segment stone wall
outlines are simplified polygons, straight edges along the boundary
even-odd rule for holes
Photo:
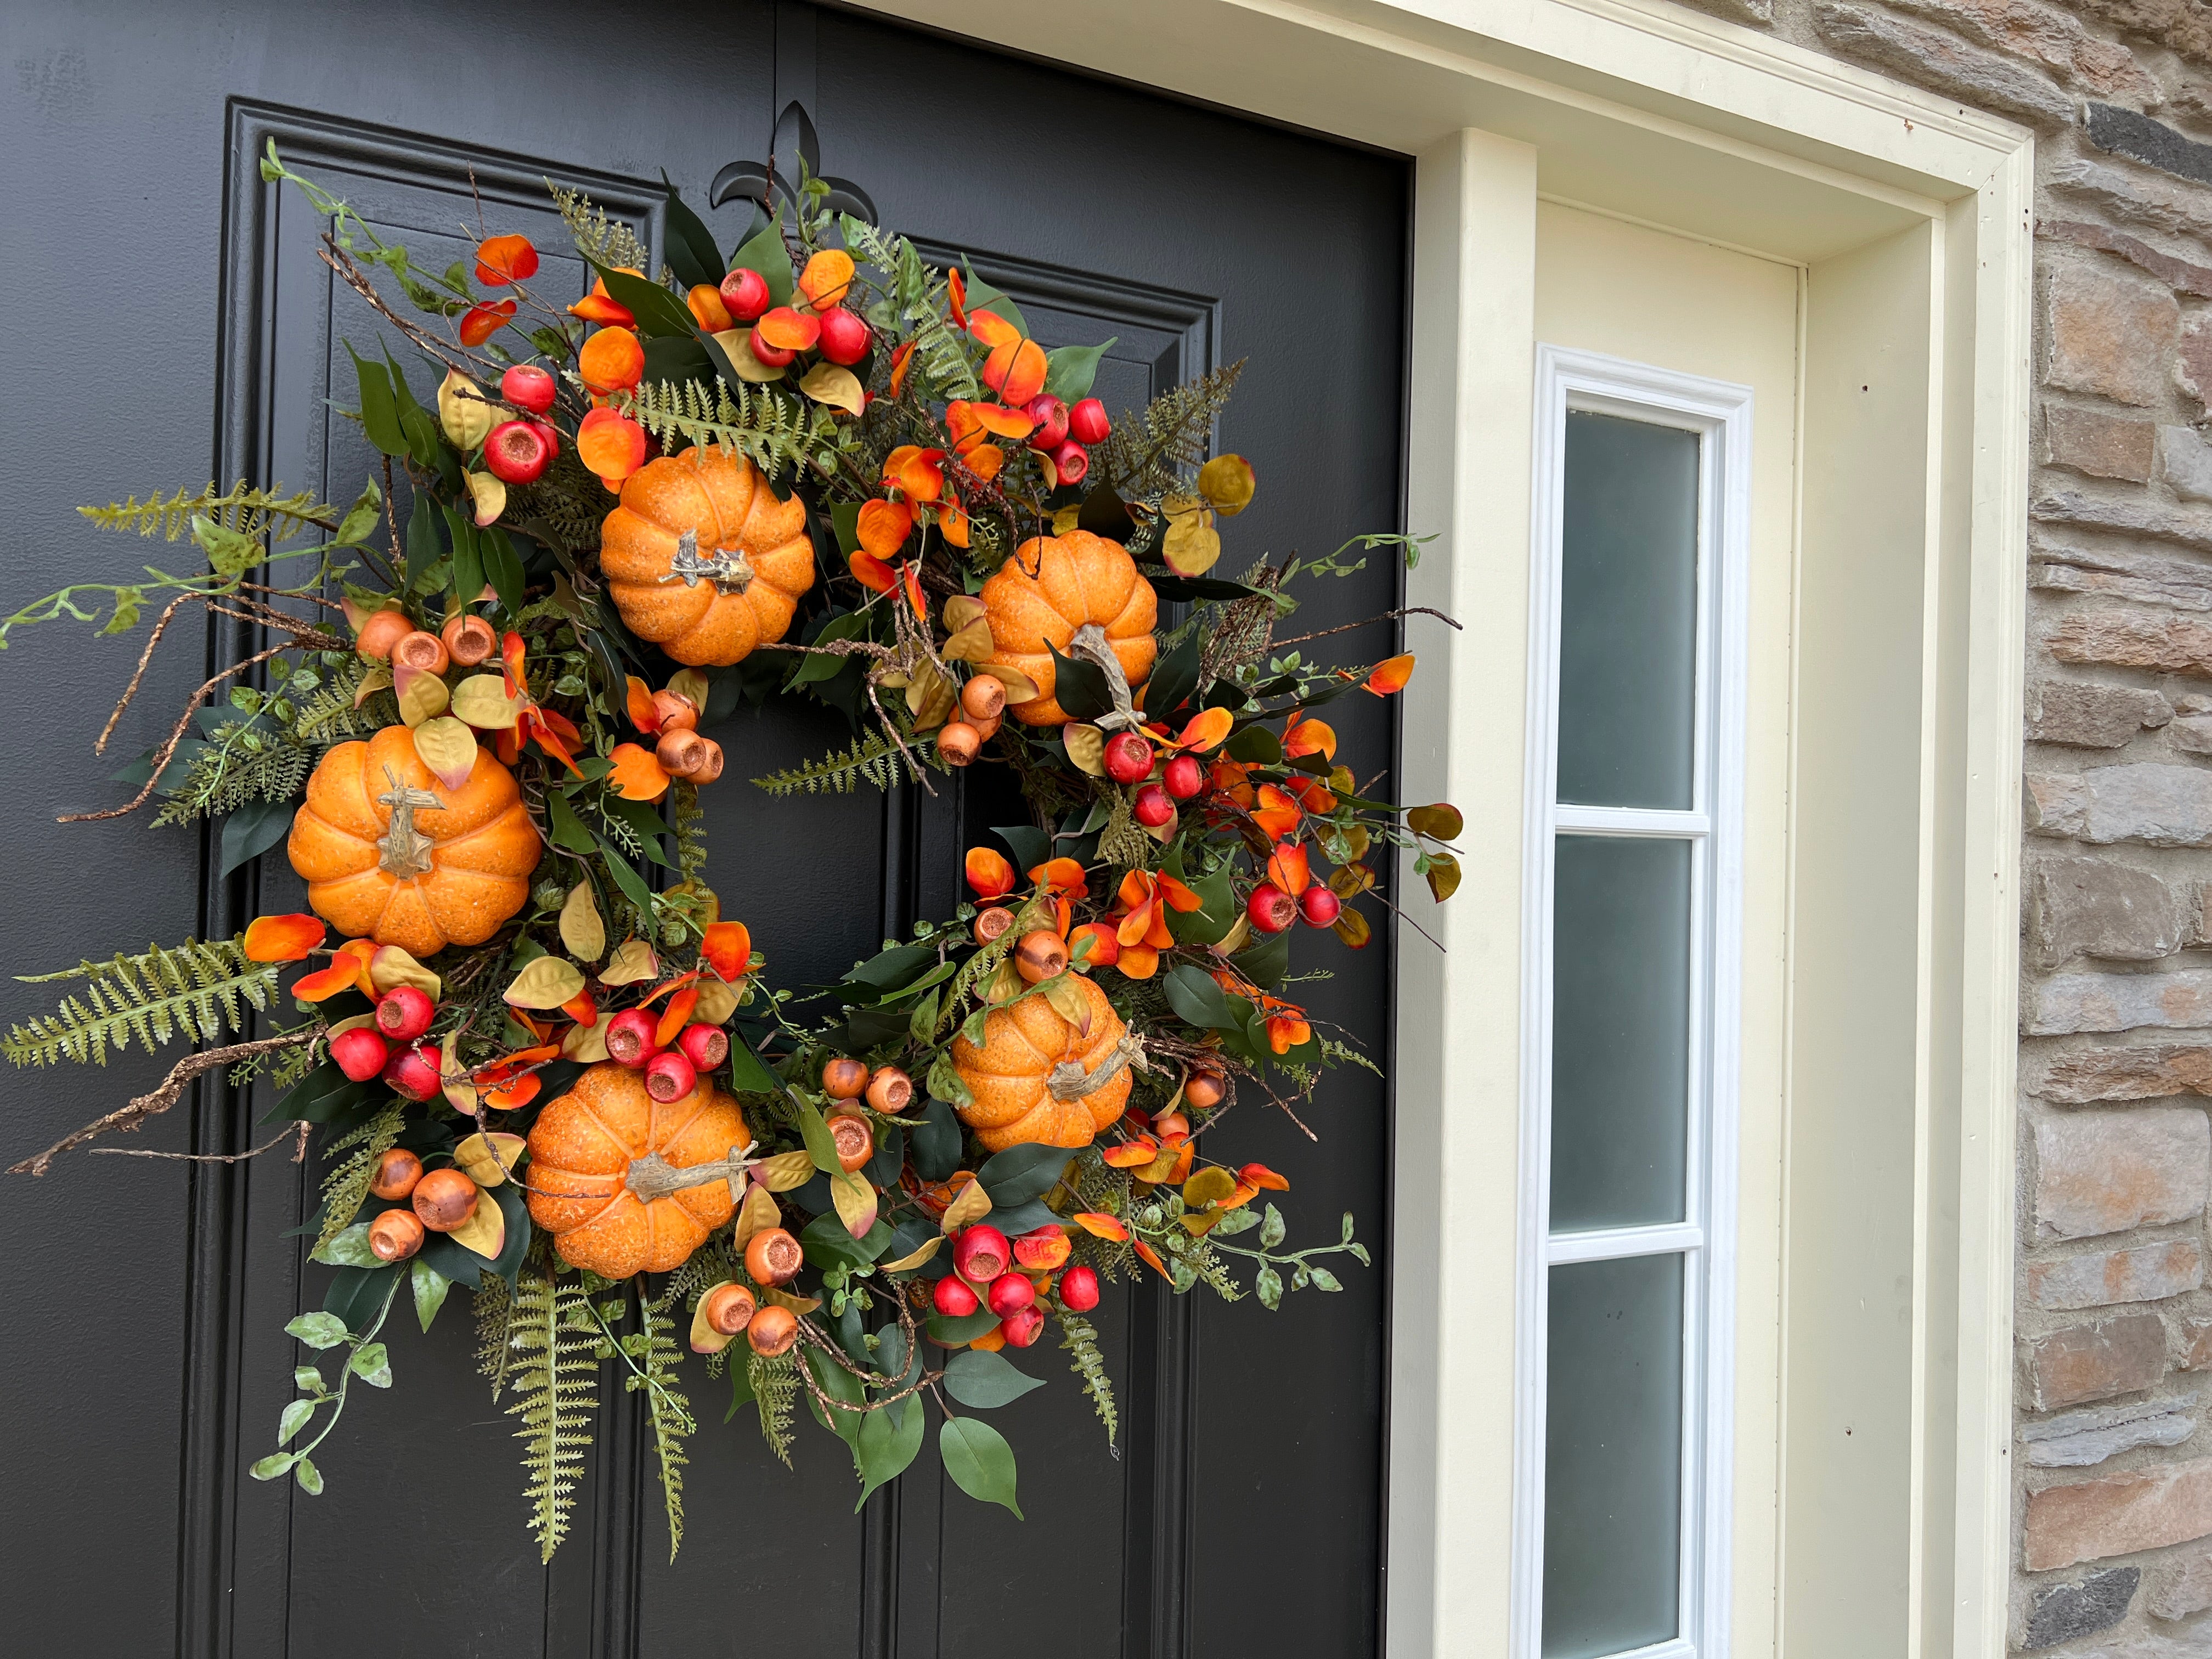
[[[2206,1285],[2206,1206],[2212,1173],[2212,3],[2187,0],[1700,0],[1705,9],[2026,123],[2038,132],[2036,373],[2041,386],[2032,447],[2018,1243],[2014,1648],[2120,1659],[2212,1655],[2212,1290]]]

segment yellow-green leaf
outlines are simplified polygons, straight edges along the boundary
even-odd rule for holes
[[[595,1023],[590,1025],[572,1025],[563,1036],[561,1046],[561,1057],[586,1064],[594,1063],[610,1058],[605,1038],[613,1017],[613,1010],[600,1014]]]
[[[770,1193],[791,1190],[803,1185],[813,1176],[817,1169],[811,1154],[805,1150],[781,1153],[759,1161],[753,1165],[753,1173],[757,1182]]]
[[[1213,458],[1200,468],[1197,481],[1199,491],[1221,516],[1236,516],[1252,501],[1257,483],[1252,465],[1241,455],[1227,454]]]
[[[464,680],[453,690],[451,702],[453,714],[465,724],[478,730],[508,730],[518,725],[520,703],[507,696],[503,676],[495,673],[474,675]]]
[[[722,346],[737,374],[745,381],[766,384],[784,379],[784,368],[763,364],[752,352],[750,329],[732,329],[715,332],[712,337]]]
[[[1211,514],[1202,511],[1176,515],[1171,520],[1162,542],[1163,557],[1172,570],[1187,576],[1197,576],[1210,569],[1221,556],[1220,535],[1208,522]]]
[[[657,977],[659,970],[657,961],[650,946],[643,940],[631,939],[617,947],[599,979],[602,985],[618,986],[643,981]]]
[[[689,1344],[692,1352],[705,1354],[720,1352],[736,1339],[718,1330],[707,1322],[706,1312],[708,1300],[720,1287],[735,1281],[723,1280],[709,1287],[702,1293],[695,1310],[689,1336]]]
[[[380,995],[400,985],[410,985],[423,991],[434,1003],[442,997],[441,978],[400,946],[382,945],[373,954],[369,965],[371,981]]]
[[[980,1220],[991,1212],[991,1200],[979,1179],[964,1185],[945,1212],[941,1224],[943,1231],[949,1237]]]
[[[1464,828],[1462,815],[1448,802],[1408,809],[1406,814],[1407,826],[1417,833],[1438,841],[1451,841],[1458,838]]]
[[[1437,853],[1428,854],[1428,866],[1425,873],[1433,899],[1439,903],[1448,900],[1456,890],[1461,882],[1461,870],[1455,857],[1449,854]]]
[[[459,791],[467,783],[479,750],[473,732],[468,726],[450,714],[441,714],[428,720],[413,728],[413,744],[418,757],[448,791]]]
[[[850,369],[825,361],[817,364],[799,381],[799,390],[812,400],[856,416],[864,412],[865,402],[861,384]]]
[[[921,1267],[933,1258],[944,1243],[942,1235],[929,1237],[915,1250],[894,1261],[877,1263],[878,1272],[884,1273],[906,1271]]]
[[[402,667],[397,673],[397,699],[403,720],[410,729],[447,713],[449,699],[447,689],[442,679],[431,672]]]
[[[1087,1036],[1091,1024],[1091,1006],[1072,975],[1064,973],[1043,983],[1041,989],[1047,1001],[1063,1019]]]
[[[841,1171],[831,1178],[832,1200],[839,1216],[854,1239],[863,1238],[875,1224],[878,1212],[878,1194],[872,1183],[853,1172]]]
[[[447,1235],[456,1243],[489,1260],[496,1261],[505,1246],[506,1229],[503,1210],[489,1192],[480,1188],[475,1207],[468,1219]]]
[[[539,1011],[555,1009],[573,1000],[585,989],[585,976],[580,969],[564,958],[549,955],[532,959],[516,976],[502,995],[510,1006]]]
[[[464,1138],[456,1146],[453,1155],[456,1164],[481,1187],[488,1189],[503,1183],[508,1171],[514,1169],[527,1146],[526,1139],[520,1134],[495,1132],[474,1133]]]
[[[446,1036],[441,1047],[441,1073],[443,1092],[449,1103],[457,1110],[472,1115],[478,1107],[477,1093],[458,1058],[458,1030]]]
[[[1062,728],[1062,739],[1070,760],[1079,769],[1092,776],[1105,776],[1103,761],[1104,734],[1100,728],[1085,723],[1072,722]]]
[[[757,1183],[750,1188],[737,1215],[732,1249],[740,1252],[755,1235],[781,1224],[780,1211],[768,1188]]]
[[[568,895],[559,916],[559,933],[564,945],[574,957],[584,962],[593,962],[605,953],[606,944],[605,924],[598,910],[591,882],[580,882]]]

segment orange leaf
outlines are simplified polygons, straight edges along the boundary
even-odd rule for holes
[[[645,431],[634,419],[609,409],[599,408],[586,412],[575,434],[578,459],[612,489],[644,466],[647,447]]]
[[[902,393],[906,379],[910,369],[915,348],[915,342],[908,341],[897,348],[892,357],[889,394],[895,399]]]
[[[819,339],[821,327],[820,318],[801,313],[787,306],[775,307],[762,316],[756,325],[760,339],[776,350],[811,350]]]
[[[979,479],[987,483],[994,479],[1004,467],[1005,452],[996,443],[979,442],[963,452],[962,458],[968,469]]]
[[[1017,441],[1025,439],[1036,429],[1036,421],[1024,410],[981,403],[970,405],[975,422],[981,429],[997,436]]]
[[[1416,660],[1413,654],[1403,654],[1388,659],[1376,665],[1363,684],[1363,689],[1377,696],[1388,696],[1403,689],[1410,679]]]
[[[701,947],[701,957],[724,981],[734,984],[748,971],[752,946],[746,925],[735,921],[717,921],[706,927]]]
[[[1166,1277],[1167,1271],[1158,1255],[1150,1245],[1141,1239],[1133,1241],[1133,1248],[1140,1259]]]
[[[587,988],[562,1006],[560,1011],[576,1024],[589,1026],[594,1024],[598,1018],[598,1009]]]
[[[912,529],[913,512],[904,502],[873,500],[861,504],[857,520],[857,532],[863,550],[878,559],[888,559],[902,546]]]
[[[1239,1172],[1241,1181],[1255,1188],[1273,1190],[1289,1190],[1290,1183],[1287,1178],[1262,1164],[1249,1163],[1242,1167]]]
[[[996,313],[987,310],[980,310],[970,314],[967,323],[969,332],[980,343],[994,349],[1022,343],[1024,337],[1012,323]]]
[[[920,584],[917,569],[912,563],[902,563],[900,569],[906,596],[916,617],[926,627],[928,618],[928,608]]]
[[[1294,897],[1303,895],[1311,882],[1309,855],[1304,848],[1288,842],[1278,843],[1267,862],[1267,878],[1285,892]]]
[[[948,495],[946,501],[939,507],[939,528],[945,539],[952,545],[965,549],[970,545],[971,533],[969,519],[958,505],[957,499]]]
[[[736,325],[717,289],[706,283],[690,287],[686,296],[686,306],[701,331],[712,334],[731,331]]]
[[[656,1028],[655,1042],[657,1047],[666,1048],[688,1023],[700,997],[695,986],[679,992],[671,999]]]
[[[511,299],[480,303],[470,307],[459,324],[459,336],[463,346],[473,348],[483,343],[512,320],[517,311],[516,302]]]
[[[956,268],[947,271],[949,311],[955,325],[963,329],[969,326],[969,320],[965,304],[965,285],[960,271]]]
[[[476,275],[477,282],[489,287],[530,279],[538,270],[539,258],[532,243],[526,236],[511,234],[488,238],[480,242],[476,252]]]
[[[1203,902],[1200,896],[1180,880],[1162,872],[1155,876],[1158,889],[1169,905],[1179,912],[1188,913],[1201,908]]]
[[[660,998],[678,992],[698,981],[702,975],[696,969],[676,976],[658,986],[642,1000],[641,1006],[648,1007]]]
[[[256,918],[246,930],[243,949],[247,959],[259,963],[302,960],[324,941],[327,930],[322,920],[312,915],[291,914]]]
[[[1286,757],[1294,758],[1316,752],[1322,753],[1333,761],[1336,753],[1337,738],[1333,729],[1324,722],[1312,718],[1296,720],[1286,731],[1283,742],[1283,750]]]
[[[484,1088],[482,1096],[486,1104],[499,1109],[514,1109],[528,1103],[537,1097],[543,1086],[541,1078],[535,1073],[530,1073],[515,1079],[512,1083]]]
[[[1014,871],[1009,861],[995,851],[987,848],[970,848],[965,855],[964,873],[969,884],[983,898],[994,899],[1009,893],[1015,884]]]
[[[1104,1162],[1110,1166],[1119,1168],[1133,1168],[1150,1164],[1158,1155],[1158,1145],[1148,1137],[1140,1137],[1105,1149],[1102,1154]]]
[[[1121,945],[1115,966],[1125,977],[1133,980],[1148,980],[1157,974],[1158,963],[1158,951],[1149,945]]]
[[[1128,1228],[1116,1218],[1103,1212],[1076,1212],[1070,1217],[1071,1220],[1095,1237],[1116,1241],[1126,1240],[1129,1236]]]
[[[982,376],[986,384],[997,390],[1010,406],[1027,404],[1041,393],[1049,369],[1043,349],[1031,340],[1018,340],[995,348],[986,362]]]
[[[1218,1207],[1223,1211],[1244,1207],[1257,1194],[1259,1189],[1250,1183],[1239,1182],[1219,1202]]]
[[[584,343],[578,357],[578,371],[588,392],[600,395],[635,388],[642,376],[645,362],[643,349],[636,335],[624,327],[603,327]]]
[[[303,977],[292,988],[296,1000],[318,1003],[348,989],[357,988],[374,1000],[376,994],[368,965],[377,947],[372,940],[351,940],[336,952],[331,966]]]
[[[1226,738],[1233,724],[1233,716],[1227,708],[1215,707],[1203,710],[1186,725],[1176,742],[1177,747],[1200,753],[1210,751]]]
[[[1084,897],[1089,896],[1085,867],[1073,858],[1062,856],[1053,859],[1031,869],[1027,872],[1031,881],[1047,888],[1057,896]]]
[[[632,723],[641,732],[650,733],[659,731],[660,720],[650,691],[645,681],[637,676],[627,676],[626,712]]]
[[[569,307],[569,313],[588,322],[626,327],[634,326],[635,320],[634,314],[626,307],[609,296],[602,277],[595,282],[592,293]],[[635,270],[626,274],[638,275]]]
[[[826,248],[813,254],[797,279],[799,290],[818,312],[842,303],[854,273],[854,261],[846,251]]]
[[[667,791],[670,781],[668,774],[661,768],[653,752],[632,743],[617,744],[608,757],[614,764],[608,778],[623,799],[644,801],[658,800]]]
[[[889,593],[896,588],[898,580],[890,567],[873,555],[864,550],[856,550],[848,556],[848,570],[861,585],[880,593]]]
[[[1194,1139],[1188,1139],[1183,1141],[1178,1149],[1176,1160],[1163,1184],[1179,1184],[1188,1178],[1195,1158],[1196,1148]]]
[[[906,496],[915,501],[935,501],[942,494],[945,480],[941,464],[943,451],[908,447],[886,462],[886,476]]]
[[[1272,839],[1279,840],[1296,829],[1303,815],[1299,807],[1285,793],[1272,785],[1261,785],[1257,792],[1257,805],[1251,814],[1254,823]]]

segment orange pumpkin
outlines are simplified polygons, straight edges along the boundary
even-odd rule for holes
[[[795,495],[780,502],[749,459],[716,447],[655,459],[629,477],[602,527],[600,563],[617,607],[631,631],[686,665],[721,666],[739,662],[762,643],[781,640],[791,623],[798,599],[814,581],[814,550],[806,532],[805,504]]]
[[[617,1280],[642,1271],[668,1272],[683,1264],[714,1229],[729,1224],[736,1209],[726,1180],[719,1176],[702,1184],[671,1188],[671,1177],[700,1164],[718,1164],[750,1144],[748,1130],[738,1103],[703,1076],[692,1092],[672,1103],[656,1102],[647,1091],[644,1072],[607,1060],[586,1069],[569,1092],[546,1106],[527,1139],[531,1156],[529,1207],[534,1224],[552,1235],[562,1261]]]
[[[310,907],[344,933],[398,946],[422,958],[447,946],[481,945],[525,904],[543,847],[512,774],[482,748],[459,790],[446,789],[417,756],[410,728],[392,726],[366,740],[338,744],[319,762],[293,822],[287,848],[295,871],[307,881]]]
[[[1071,718],[1054,698],[1055,665],[1047,643],[1066,655],[1079,629],[1092,624],[1100,629],[1133,689],[1148,677],[1157,650],[1152,631],[1158,616],[1155,593],[1122,545],[1079,529],[1066,535],[1024,542],[980,591],[994,647],[991,665],[1015,670],[1039,687],[1040,696],[1008,709],[1024,723],[1037,726],[1066,724]]]
[[[1063,1018],[1043,996],[1030,996],[988,1013],[981,1045],[957,1037],[951,1051],[955,1067],[974,1099],[957,1114],[990,1152],[1026,1142],[1080,1148],[1121,1117],[1132,1085],[1131,1073],[1116,1050],[1126,1029],[1100,988],[1080,975],[1073,981],[1090,1012],[1088,1036]]]

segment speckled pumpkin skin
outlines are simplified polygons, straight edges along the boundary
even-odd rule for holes
[[[1090,532],[1077,530],[1066,536],[1024,542],[980,591],[994,642],[994,664],[1016,670],[1039,687],[1039,697],[1011,706],[1010,712],[1030,726],[1063,725],[1072,719],[1054,698],[1056,665],[1046,643],[1065,654],[1078,629],[1089,623],[1100,626],[1133,689],[1146,680],[1154,662],[1157,602],[1153,589],[1121,544]]]
[[[319,763],[290,830],[287,848],[295,871],[307,881],[310,907],[343,933],[397,945],[423,959],[448,945],[481,945],[524,905],[543,849],[513,775],[483,748],[460,790],[447,790],[417,757],[409,728],[392,726],[369,739],[337,744]],[[416,828],[433,842],[431,871],[402,880],[380,868],[378,840],[389,827],[392,810],[375,799],[390,791],[387,766],[403,786],[434,793],[441,806],[416,812]]]
[[[1079,1100],[1062,1102],[1054,1098],[1048,1085],[1054,1066],[1064,1060],[1079,1062],[1089,1072],[1111,1056],[1126,1028],[1103,994],[1089,978],[1074,977],[1091,1012],[1091,1030],[1086,1038],[1038,995],[988,1012],[981,1046],[957,1037],[952,1048],[953,1065],[975,1100],[957,1114],[990,1152],[1027,1142],[1079,1149],[1121,1116],[1133,1080],[1127,1065],[1101,1087]]]
[[[619,503],[603,523],[599,564],[618,611],[631,631],[686,665],[720,666],[738,663],[761,644],[781,640],[790,625],[798,599],[813,583],[815,554],[806,532],[805,504],[796,496],[781,502],[750,460],[719,450],[696,448],[653,460],[625,482]],[[723,593],[712,580],[665,581],[684,532],[696,531],[701,556],[742,551],[754,574],[743,592]]]
[[[551,1235],[562,1261],[615,1280],[641,1271],[668,1272],[683,1264],[712,1231],[731,1221],[735,1207],[726,1182],[719,1179],[643,1204],[624,1186],[631,1162],[654,1152],[677,1169],[721,1159],[750,1139],[738,1103],[703,1078],[691,1094],[668,1104],[652,1099],[641,1071],[609,1060],[587,1069],[570,1091],[545,1107],[529,1136],[529,1209],[534,1223]]]

